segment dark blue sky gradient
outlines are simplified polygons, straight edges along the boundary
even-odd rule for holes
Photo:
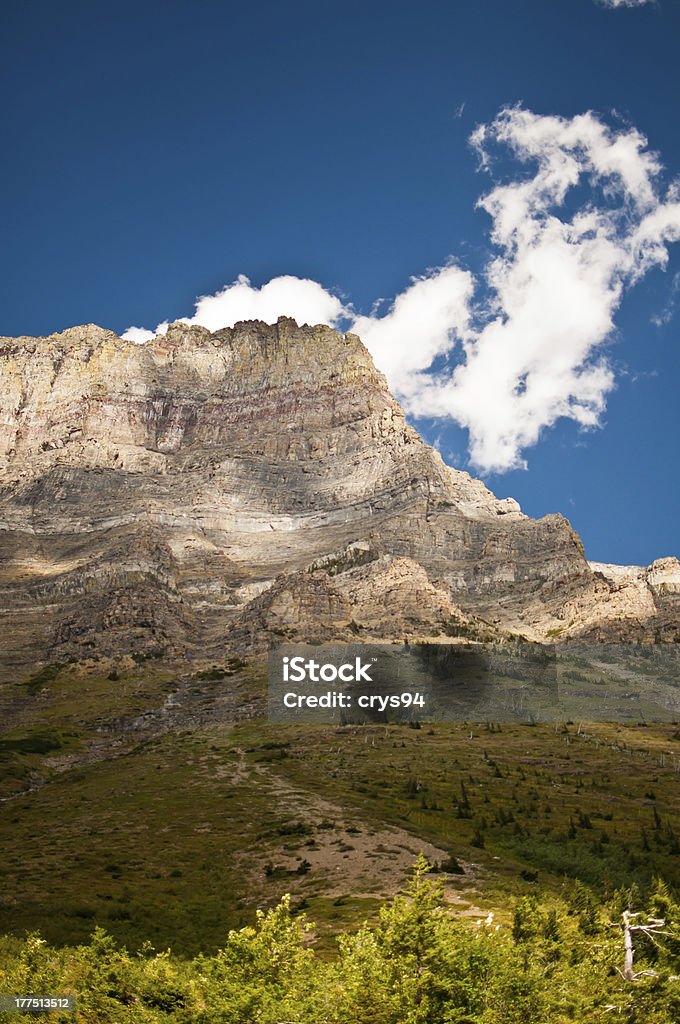
[[[571,115],[590,109],[631,122],[646,135],[673,177],[680,176],[680,136],[678,129],[680,2],[670,0],[639,9],[606,10],[589,0],[479,0],[467,2],[256,2],[237,4],[212,0],[101,3],[4,0],[0,35],[2,248],[0,334],[41,334],[91,320],[116,330],[191,313],[194,296],[214,291],[243,272],[257,285],[282,272],[313,277],[367,313],[375,299],[401,291],[411,277],[454,256],[476,271],[489,253],[488,216],[474,207],[487,182],[466,142],[475,124],[492,119],[502,105],[519,101],[538,113]],[[678,552],[679,315],[658,329],[649,318],[665,306],[680,254],[674,253],[668,273],[654,272],[624,300],[610,354],[621,373],[601,430],[583,434],[571,423],[559,424],[528,455],[529,469],[486,480],[499,495],[513,494],[532,515],[561,510],[583,536],[590,558],[645,564],[657,556]],[[421,422],[420,429],[465,467],[465,434],[456,428]]]

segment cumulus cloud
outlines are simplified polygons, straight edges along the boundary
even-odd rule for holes
[[[454,265],[435,270],[420,278],[413,278],[410,286],[397,296],[388,312],[382,316],[358,316],[352,321],[351,330],[360,336],[380,369],[385,373],[394,391],[408,404],[413,404],[421,387],[421,373],[429,369],[438,357],[449,357],[456,337],[466,337],[470,320],[474,280],[472,274]]]
[[[347,311],[339,299],[315,281],[288,275],[275,277],[260,288],[254,287],[246,276],[240,275],[235,281],[213,295],[201,296],[196,300],[194,317],[180,319],[182,323],[202,325],[212,331],[231,326],[242,320],[261,320],[267,323],[275,323],[279,316],[289,316],[301,323],[315,324],[320,323],[337,324]],[[167,331],[168,321],[163,321],[153,331],[137,327],[129,327],[122,337],[135,342],[143,342]]]
[[[214,330],[249,317],[274,322],[280,314],[292,316],[301,323],[324,322],[346,327],[361,336],[409,415],[453,420],[468,430],[471,461],[479,470],[500,472],[525,466],[524,454],[558,418],[568,418],[584,428],[598,427],[616,377],[607,359],[607,345],[614,332],[614,318],[624,292],[653,267],[667,264],[669,243],[680,239],[680,190],[675,186],[662,190],[660,161],[635,128],[612,129],[592,112],[570,118],[537,115],[520,107],[503,109],[492,123],[477,128],[470,139],[484,169],[494,177],[511,165],[512,176],[498,180],[477,204],[490,218],[493,251],[481,280],[454,263],[415,278],[383,314],[359,315],[316,282],[280,276],[258,290],[242,277],[213,296],[200,297],[190,323],[200,323]],[[132,327],[125,336],[140,342],[153,333]]]
[[[409,412],[414,416],[449,417],[468,429],[471,462],[483,471],[504,471],[525,466],[523,452],[537,442],[543,430],[565,416],[585,428],[598,426],[615,378],[604,348],[614,329],[614,316],[625,290],[652,267],[665,264],[668,258],[667,244],[680,238],[680,205],[675,187],[660,195],[660,163],[636,129],[612,130],[591,112],[572,118],[540,116],[519,107],[504,109],[491,124],[478,127],[471,140],[485,169],[494,171],[498,153],[510,153],[524,172],[493,188],[478,202],[491,218],[491,239],[497,250],[486,267],[486,304],[471,308],[473,283],[468,273],[452,266],[410,286],[383,317],[360,318],[356,326]],[[453,356],[454,366],[438,365],[428,372],[436,357]],[[572,198],[577,188],[586,198],[576,204]]]

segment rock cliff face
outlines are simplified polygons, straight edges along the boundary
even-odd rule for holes
[[[623,631],[644,636],[677,630],[678,568],[674,559],[657,563],[621,596],[622,582],[609,567],[588,564],[578,537],[560,514],[532,521],[512,499],[497,500],[481,482],[451,468],[412,430],[359,339],[322,326],[302,327],[283,317],[274,327],[252,321],[212,334],[203,328],[174,324],[165,336],[139,346],[91,324],[45,338],[0,339],[0,621],[4,672],[22,670],[34,662],[126,654],[202,660],[233,649],[262,650],[276,637],[303,639],[522,634],[536,638],[605,629],[607,620],[624,620]]]

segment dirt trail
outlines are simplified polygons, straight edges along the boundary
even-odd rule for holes
[[[390,898],[402,888],[417,857],[421,853],[433,864],[447,863],[450,853],[395,826],[375,827],[363,819],[361,815],[282,778],[271,765],[248,765],[244,749],[233,748],[238,761],[232,766],[221,766],[213,771],[215,778],[226,779],[233,785],[256,781],[266,789],[280,817],[289,818],[291,834],[283,835],[275,851],[269,846],[243,852],[239,858],[242,871],[252,879],[254,893],[261,889],[268,868],[276,876],[276,887],[280,890],[282,874],[293,872],[295,891],[306,896],[316,895],[334,899],[345,896],[381,899]],[[462,915],[485,918],[486,913],[473,903],[472,896],[480,875],[479,866],[462,861],[463,875],[442,874],[447,901]]]

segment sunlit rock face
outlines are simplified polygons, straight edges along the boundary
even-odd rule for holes
[[[574,635],[620,609],[620,581],[586,561],[579,538],[560,514],[530,520],[512,499],[498,500],[480,481],[450,467],[412,430],[358,337],[322,326],[302,327],[284,317],[275,325],[247,321],[213,334],[203,328],[176,323],[163,335],[141,346],[91,324],[45,338],[0,339],[0,620],[5,673],[40,661],[131,654],[176,660],[212,658],[227,650],[261,651],[279,637],[330,639],[524,635],[534,638]],[[666,628],[667,606],[678,598],[674,573],[662,562],[651,568],[624,617],[638,634]]]

